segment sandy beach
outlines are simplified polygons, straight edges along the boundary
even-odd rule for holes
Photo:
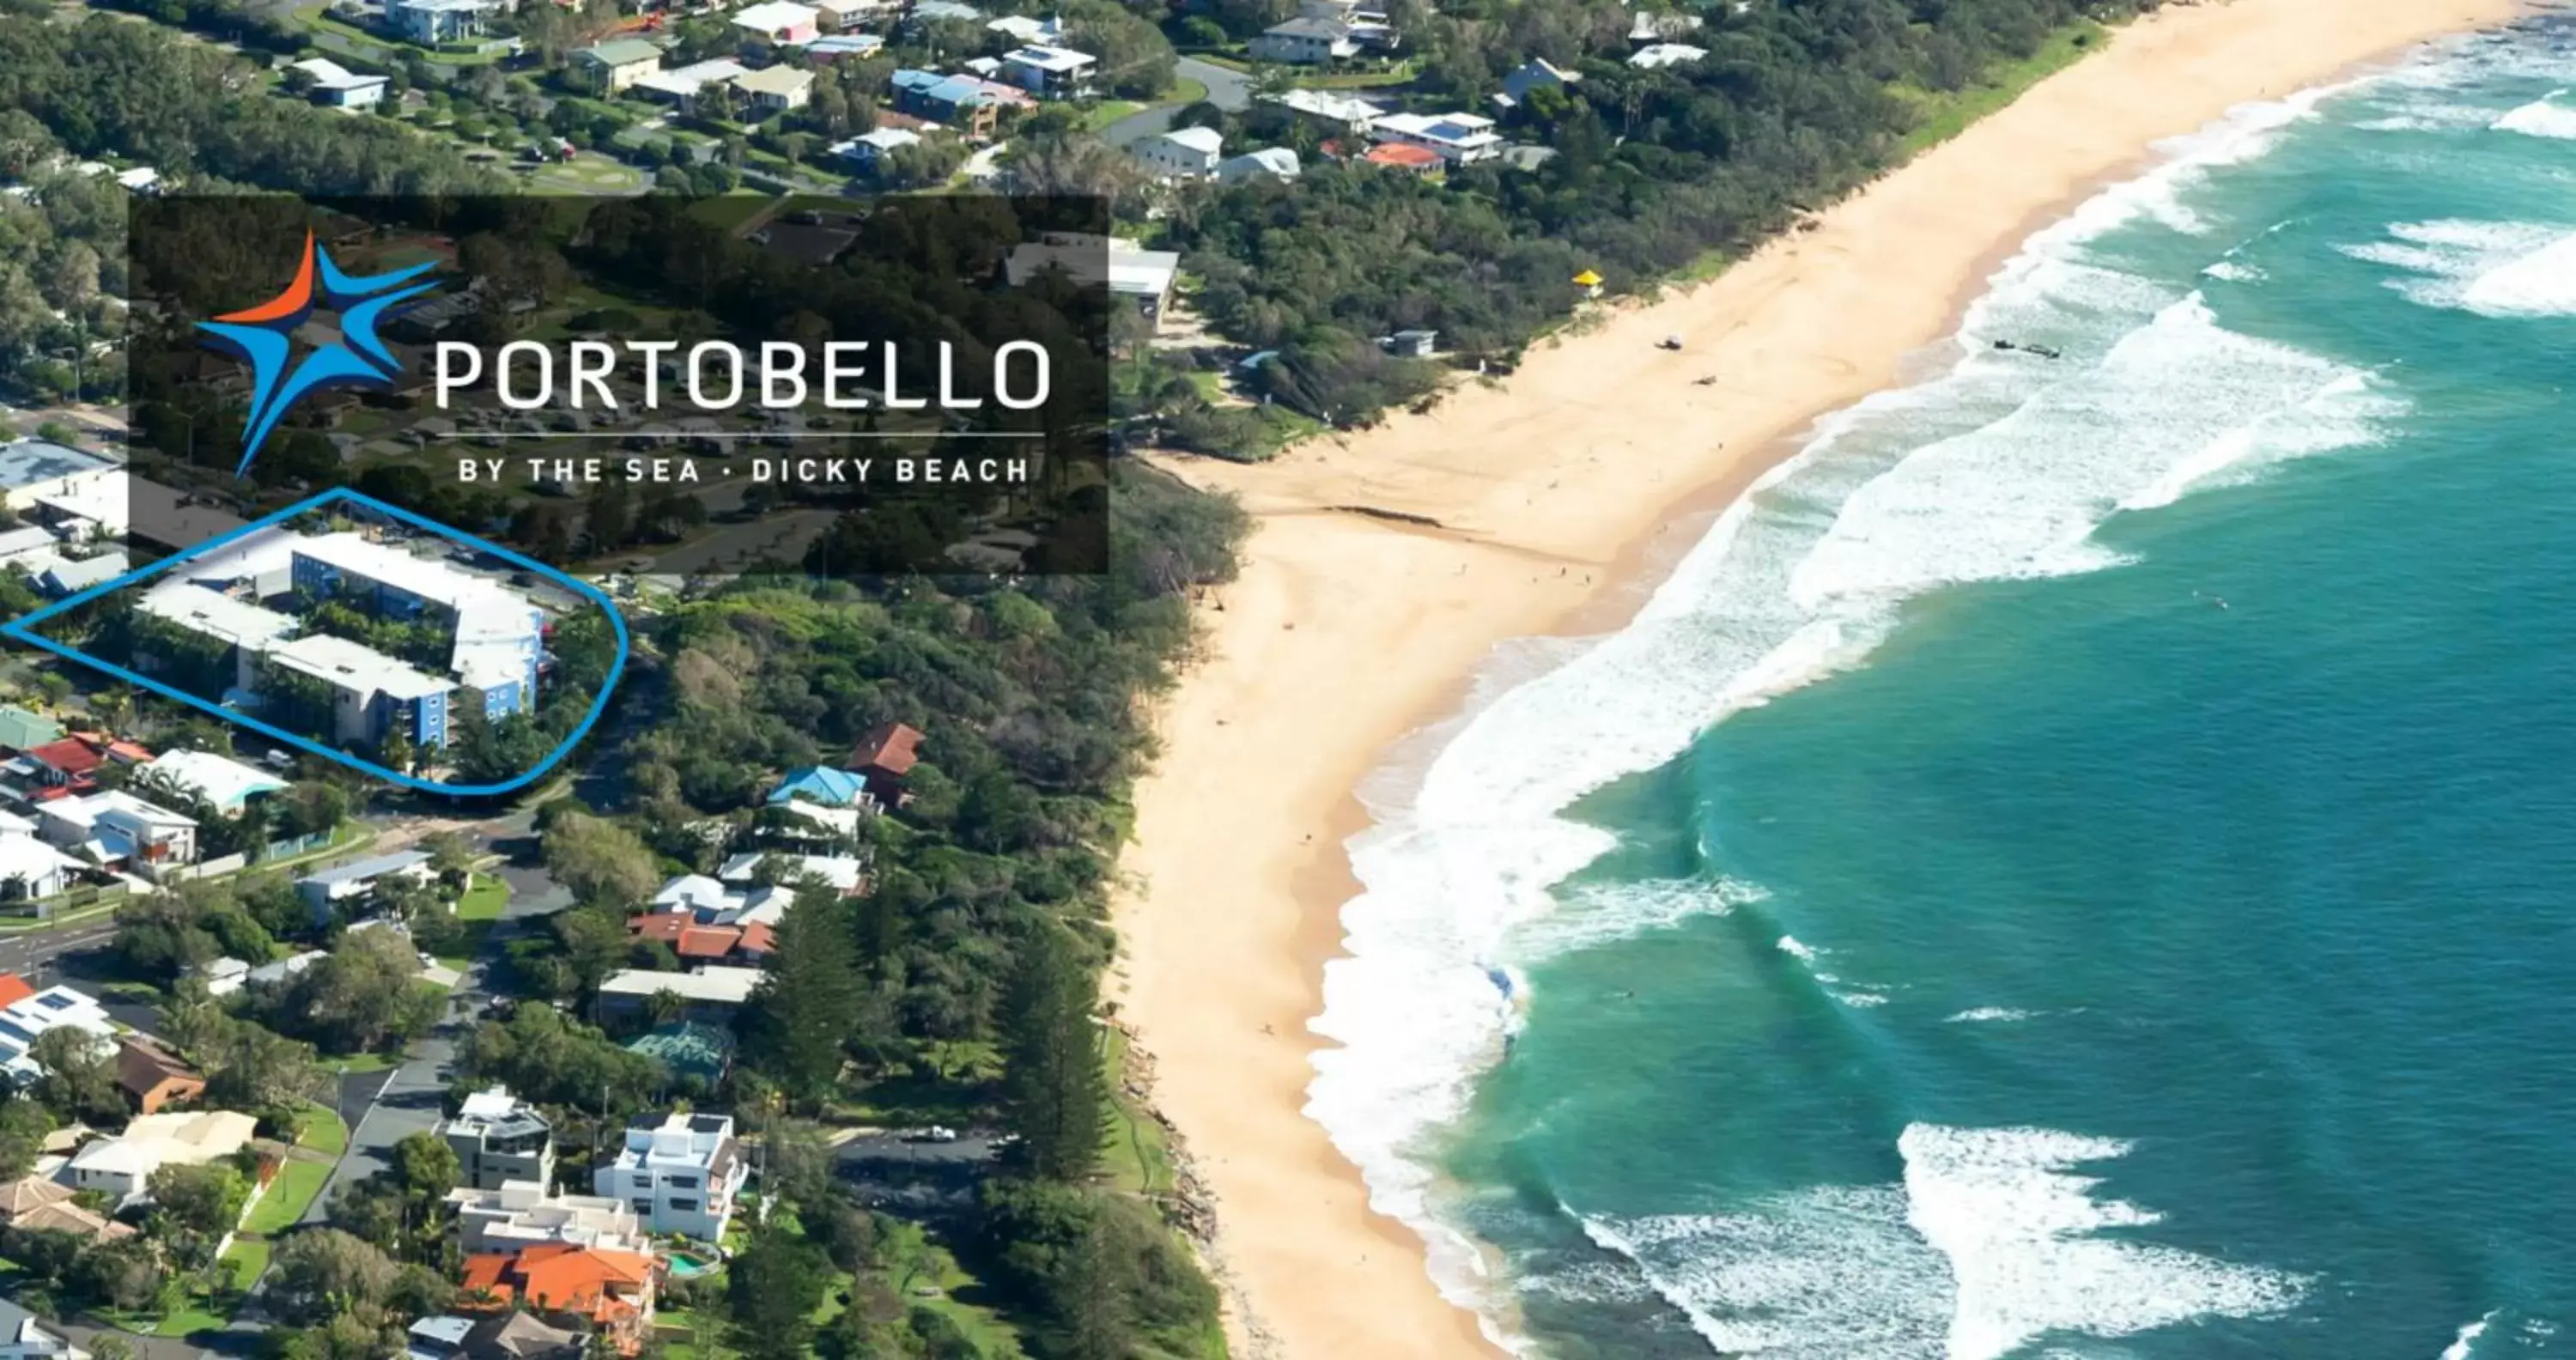
[[[1472,1315],[1439,1297],[1414,1230],[1371,1211],[1357,1172],[1303,1114],[1323,964],[1338,948],[1337,912],[1356,893],[1340,843],[1362,823],[1351,790],[1404,734],[1455,709],[1470,674],[1502,639],[1616,625],[1685,515],[1702,514],[1789,453],[1811,420],[1909,376],[1905,361],[1946,334],[2002,256],[2030,231],[2152,158],[2152,147],[2250,100],[2282,96],[2432,37],[2511,19],[2517,0],[2229,0],[2177,7],[2125,29],[2099,53],[1708,285],[1652,306],[1624,306],[1533,354],[1506,383],[1464,386],[1431,413],[1247,467],[1197,460],[1166,464],[1197,484],[1235,493],[1258,520],[1241,579],[1206,612],[1206,653],[1158,719],[1165,747],[1157,772],[1140,787],[1115,999],[1157,1061],[1157,1102],[1181,1134],[1220,1217],[1216,1254],[1245,1360],[1495,1356]],[[1684,337],[1679,354],[1655,347],[1666,333]]]

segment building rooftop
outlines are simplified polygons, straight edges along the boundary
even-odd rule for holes
[[[1216,129],[1204,127],[1186,127],[1172,130],[1163,134],[1164,139],[1192,150],[1211,156],[1220,154],[1222,146],[1222,136]]]
[[[280,638],[291,637],[301,629],[301,621],[293,616],[234,598],[190,580],[176,580],[150,588],[135,605],[138,611],[235,645],[258,649]]]
[[[737,1006],[746,1002],[766,975],[763,969],[712,965],[694,972],[676,973],[630,969],[613,974],[601,982],[598,989],[601,994],[648,997],[668,991],[688,1001]]]
[[[764,94],[783,97],[807,91],[814,85],[815,76],[812,71],[783,65],[775,65],[751,72],[735,81],[737,88],[756,94]]]
[[[1065,48],[1041,44],[1031,44],[1007,52],[1002,59],[1007,63],[1024,66],[1054,74],[1072,73],[1097,64],[1098,58],[1090,54]]]
[[[635,82],[637,87],[680,96],[694,96],[707,86],[737,80],[750,72],[750,68],[730,58],[718,58],[649,74]]]
[[[79,473],[116,466],[109,458],[38,438],[0,442],[0,489],[13,490]]]
[[[424,851],[402,851],[376,856],[304,875],[298,882],[328,886],[362,882],[427,864],[432,857]]]
[[[356,642],[334,636],[312,635],[274,646],[267,653],[271,659],[295,671],[361,694],[382,692],[404,701],[452,692],[458,682],[447,677],[432,676]]]
[[[318,57],[291,63],[291,69],[301,70],[312,76],[317,88],[338,91],[347,91],[388,84],[388,77],[380,75],[362,75],[351,71],[327,59]]]
[[[762,0],[762,2],[747,6],[732,15],[730,21],[733,26],[767,33],[798,27],[811,27],[819,21],[820,11],[810,6],[787,0]]]
[[[473,1137],[505,1139],[549,1133],[552,1125],[534,1106],[511,1095],[505,1087],[495,1086],[467,1096],[457,1116],[447,1122],[447,1131]]]
[[[197,794],[219,809],[234,810],[254,795],[284,791],[289,785],[271,773],[215,753],[192,750],[169,751],[138,768],[159,775],[177,787]]]
[[[652,43],[641,39],[626,38],[606,41],[580,50],[576,56],[610,67],[619,67],[649,62],[657,64],[664,58],[663,49]]]

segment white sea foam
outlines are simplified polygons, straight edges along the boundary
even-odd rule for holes
[[[2209,1316],[2251,1317],[2277,1313],[2297,1300],[2305,1285],[2298,1277],[2234,1265],[2180,1250],[2093,1236],[2101,1230],[2150,1226],[2162,1216],[2122,1201],[2096,1198],[2097,1180],[2074,1169],[2126,1155],[2128,1144],[2043,1129],[1969,1129],[1917,1124],[1901,1135],[1910,1226],[1944,1256],[1953,1281],[1953,1304],[1946,1334],[1946,1360],[1999,1360],[2040,1336],[2063,1331],[2115,1338]]]
[[[2171,484],[2173,493],[2265,456],[2260,436],[2223,460],[2208,451],[2237,432],[2289,420],[2349,371],[2226,331],[2205,303],[2112,268],[2087,250],[2104,232],[2152,221],[2187,230],[2207,229],[2185,200],[2208,167],[2251,159],[2326,95],[2248,107],[2171,149],[2173,162],[2100,196],[2026,244],[1967,313],[1951,367],[1934,381],[1878,394],[1819,423],[1807,447],[1721,516],[1622,632],[1580,644],[1500,653],[1516,684],[1480,684],[1472,711],[1440,732],[1445,745],[1368,787],[1374,824],[1348,847],[1363,891],[1342,913],[1347,955],[1326,967],[1317,1070],[1306,1108],[1366,1177],[1374,1206],[1423,1232],[1444,1294],[1472,1308],[1487,1301],[1486,1259],[1437,1215],[1425,1136],[1462,1115],[1476,1075],[1499,1056],[1505,1018],[1483,969],[1500,960],[1523,963],[1734,905],[1724,885],[1562,903],[1551,889],[1616,845],[1612,834],[1559,815],[1584,793],[1673,758],[1727,715],[1866,660],[1913,597],[1954,584],[2075,573],[2119,564],[2092,533],[2123,501]],[[1998,336],[2061,348],[2060,362],[1991,349]],[[1879,989],[1843,984],[1845,1004],[1869,1005]],[[1489,1320],[1488,1332],[1506,1346],[1522,1346]]]
[[[2459,1330],[2455,1339],[2441,1354],[2438,1360],[2471,1360],[2476,1342],[2485,1335],[2495,1318],[2497,1313],[2491,1312],[2479,1319],[2463,1325]]]
[[[1592,1242],[1633,1264],[1649,1288],[1681,1312],[1716,1352],[1774,1360],[2003,1360],[2043,1337],[2119,1338],[2203,1316],[2270,1316],[2298,1301],[2304,1280],[2102,1234],[2153,1224],[2159,1215],[2095,1193],[2100,1182],[2076,1168],[2116,1159],[2129,1149],[2125,1143],[2042,1129],[1976,1129],[1917,1124],[1901,1136],[1903,1186],[1817,1187],[1771,1198],[1738,1213],[1582,1220]],[[1588,1297],[1568,1280],[1549,1279],[1546,1291]],[[1609,1282],[1589,1267],[1578,1276],[1607,1296]]]
[[[2541,99],[2514,109],[2492,123],[2492,129],[2558,140],[2576,140],[2576,107],[2561,102],[2570,92],[2562,88]]]
[[[2344,246],[2347,255],[2406,272],[2388,284],[2418,304],[2500,318],[2576,316],[2576,230],[2556,224],[2446,220],[2391,225],[2386,241]]]
[[[2252,283],[2264,280],[2268,276],[2258,267],[2231,260],[2220,260],[2205,268],[2202,272],[2207,277],[2223,281]]]
[[[1946,1017],[1944,1023],[2016,1022],[2033,1018],[2036,1013],[2031,1011],[2004,1007],[1977,1007],[1958,1012]]]
[[[1557,893],[1558,909],[1524,923],[1512,933],[1505,946],[1508,952],[1525,956],[1552,956],[1675,927],[1693,919],[1724,916],[1739,906],[1764,900],[1769,894],[1757,885],[1722,878],[1714,880],[1671,879],[1626,883],[1593,884]]]

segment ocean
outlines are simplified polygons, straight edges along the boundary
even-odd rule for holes
[[[2576,22],[2444,43],[2354,82],[2236,111],[2028,242],[1971,309],[1946,363],[1820,423],[1807,447],[1713,525],[1627,628],[1604,638],[1528,642],[1497,658],[1463,717],[1421,738],[1365,791],[1377,823],[1351,846],[1364,893],[1344,911],[1352,956],[1330,965],[1310,1111],[1366,1173],[1376,1203],[1425,1231],[1439,1283],[1521,1354],[1579,1360],[1747,1355],[1815,1360],[2479,1360],[2576,1352],[2576,382]]]

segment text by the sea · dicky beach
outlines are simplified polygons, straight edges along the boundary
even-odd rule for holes
[[[754,482],[823,485],[899,484],[904,485],[1027,485],[1032,477],[1031,459],[1023,457],[976,457],[895,456],[855,458],[827,457],[751,457],[716,460],[680,458],[466,458],[457,460],[457,481],[499,483],[510,477],[513,464],[532,483],[593,484],[614,481],[667,484],[744,479]]]

